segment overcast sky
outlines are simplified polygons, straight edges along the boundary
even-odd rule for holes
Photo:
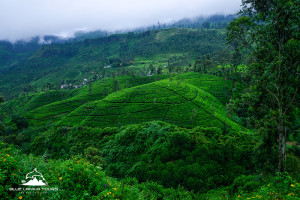
[[[241,0],[104,0],[13,0],[0,0],[0,40],[7,40],[14,41],[20,39],[26,39],[37,35],[42,36],[47,34],[65,36],[71,36],[76,30],[104,30],[113,31],[123,29],[128,29],[155,24],[159,21],[162,23],[176,20],[184,18],[190,18],[200,16],[205,16],[213,14],[231,14],[237,12],[241,4]]]

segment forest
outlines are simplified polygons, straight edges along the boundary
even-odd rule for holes
[[[201,18],[196,22],[185,19],[171,25],[157,24],[147,28],[124,33],[109,34],[102,31],[91,32],[87,34],[77,33],[77,38],[63,42],[50,35],[47,39],[57,41],[50,44],[39,44],[37,37],[28,43],[0,42],[0,199],[157,199],[232,199],[291,200],[300,198],[300,149],[299,80],[300,68],[299,57],[300,45],[299,24],[300,0],[278,0],[265,1],[255,0],[243,0],[239,13],[228,17],[215,16],[205,20]],[[28,178],[44,184],[35,187],[24,184]],[[28,177],[30,173],[38,171],[38,175]]]

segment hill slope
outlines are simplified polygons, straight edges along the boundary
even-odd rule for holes
[[[209,93],[188,83],[177,81],[173,81],[167,79],[131,88],[110,94],[104,99],[87,103],[76,109],[65,117],[57,124],[65,126],[83,125],[93,127],[120,126],[120,125],[135,124],[154,120],[164,121],[169,123],[176,124],[182,127],[193,127],[197,126],[210,127],[218,127],[222,128],[227,127],[241,129],[239,125],[235,124],[225,117],[225,112],[224,107],[218,99]]]
[[[208,112],[219,113],[225,115],[223,106],[228,100],[230,96],[230,90],[232,86],[232,81],[225,80],[219,77],[205,74],[195,73],[185,73],[176,75],[171,78],[165,79],[170,75],[165,75],[141,77],[123,76],[114,78],[108,78],[94,82],[81,88],[70,90],[62,90],[45,92],[27,96],[20,97],[10,101],[6,102],[0,106],[0,113],[25,115],[30,120],[31,124],[40,124],[59,121],[76,109],[83,105],[89,107],[94,104],[99,100],[103,100],[100,105],[101,109],[107,109],[107,113],[112,113],[111,107],[115,108],[116,112],[114,117],[110,116],[115,120],[119,116],[118,112],[123,114],[126,113],[126,118],[133,123],[155,120],[160,120],[181,125],[181,116],[174,115],[173,112],[178,113],[183,112],[187,121],[183,124],[189,124],[193,126],[199,125],[200,121],[204,122],[204,117],[199,118],[199,114],[197,110],[201,110],[200,106],[204,107]],[[121,125],[129,123],[122,120],[120,120]],[[110,124],[106,122],[107,125],[117,126],[119,123]],[[79,117],[81,122],[86,117],[84,116]],[[70,120],[66,125],[72,125]],[[113,92],[117,90],[123,90],[115,93]],[[130,95],[130,100],[126,99]],[[187,114],[187,109],[191,108]],[[75,120],[76,124],[78,124],[78,120]],[[131,119],[128,118],[130,113]],[[149,85],[144,85],[153,82]],[[106,111],[102,110],[103,114]],[[165,80],[157,81],[161,79]],[[125,90],[127,88],[133,88]],[[144,116],[136,115],[139,114]]]
[[[27,91],[32,92],[34,87],[39,90],[49,83],[55,88],[60,87],[63,82],[68,82],[79,83],[86,78],[90,80],[94,77],[101,76],[101,73],[105,66],[110,66],[116,70],[121,67],[129,67],[134,64],[143,66],[148,63],[141,61],[145,58],[149,60],[158,55],[161,55],[166,59],[158,64],[166,65],[170,64],[169,60],[176,55],[182,55],[181,60],[186,60],[180,65],[187,66],[192,63],[196,56],[199,56],[216,51],[225,47],[225,37],[222,30],[206,30],[184,29],[164,29],[144,32],[137,34],[132,33],[124,34],[116,34],[105,38],[87,39],[83,41],[72,43],[47,45],[42,47],[38,50],[28,59],[7,69],[0,74],[0,92],[8,98],[15,97],[22,91]]]

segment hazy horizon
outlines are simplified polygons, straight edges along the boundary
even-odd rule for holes
[[[13,42],[20,40],[25,40],[37,36],[53,35],[66,38],[71,37],[78,31],[89,31],[102,30],[111,32],[125,30],[131,30],[136,28],[149,26],[155,24],[159,21],[161,23],[170,23],[185,18],[190,19],[201,16],[205,17],[216,14],[220,14],[224,15],[233,14],[237,12],[241,4],[241,0],[228,0],[224,1],[218,0],[205,1],[201,0],[170,0],[160,1],[156,0],[144,2],[134,0],[130,0],[126,2],[119,0],[112,0],[108,2],[104,1],[90,0],[83,1],[77,0],[70,1],[66,0],[53,0],[49,1],[29,0],[25,1],[19,0],[4,0],[0,2],[0,40],[7,40]]]

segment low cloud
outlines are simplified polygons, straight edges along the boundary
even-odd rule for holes
[[[214,14],[231,14],[237,12],[241,4],[241,0],[156,0],[149,1],[137,0],[112,0],[108,1],[100,0],[0,0],[0,40],[6,40],[15,41],[21,39],[26,39],[34,36],[53,35],[59,35],[67,37],[71,36],[75,31],[82,30],[86,31],[99,30],[116,31],[114,30],[130,29],[155,24],[159,21],[162,23],[165,22],[177,20],[184,18],[192,18],[198,16],[206,16]]]

